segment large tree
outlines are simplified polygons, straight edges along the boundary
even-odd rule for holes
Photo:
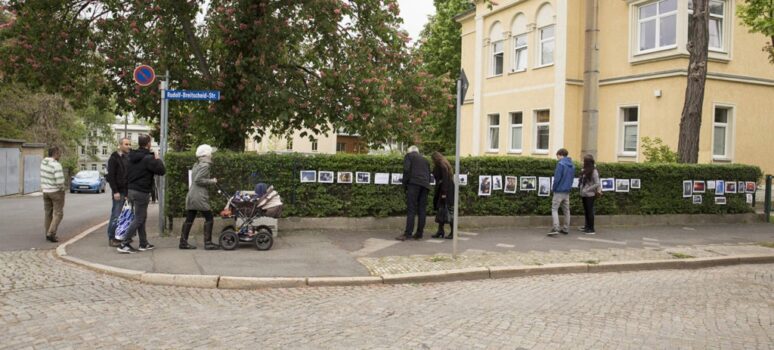
[[[738,15],[744,24],[749,27],[751,32],[756,32],[764,35],[771,40],[764,45],[763,51],[768,52],[770,62],[774,63],[774,0],[746,0],[744,4],[740,4],[737,9]]]
[[[689,18],[688,39],[687,48],[689,52],[689,62],[687,78],[687,85],[681,119],[678,146],[679,162],[684,163],[698,163],[698,157],[702,110],[707,70],[709,35],[709,10],[708,6],[709,0],[693,0],[693,11]]]

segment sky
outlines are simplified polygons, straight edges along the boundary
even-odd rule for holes
[[[404,21],[402,28],[407,30],[413,42],[418,39],[422,29],[428,20],[428,16],[435,14],[435,9],[433,4],[433,0],[398,0],[400,8],[400,14]]]

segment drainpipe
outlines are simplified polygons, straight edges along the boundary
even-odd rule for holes
[[[599,121],[598,117],[599,103],[599,70],[598,25],[598,0],[585,0],[585,31],[584,64],[583,102],[582,125],[582,144],[581,155],[590,154],[597,159],[598,135]]]

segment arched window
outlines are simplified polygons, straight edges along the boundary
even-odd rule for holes
[[[502,75],[503,71],[504,48],[503,31],[500,22],[495,22],[490,29],[490,36],[491,56],[490,75],[495,76]]]
[[[538,61],[538,66],[546,66],[554,63],[555,34],[554,13],[553,8],[549,3],[545,3],[540,8],[537,14],[536,21],[538,32],[538,40],[539,44]]]
[[[513,38],[513,57],[511,65],[513,72],[522,71],[526,71],[528,64],[528,45],[527,34],[528,30],[527,25],[527,18],[523,13],[519,13],[515,17],[512,24],[511,31]]]

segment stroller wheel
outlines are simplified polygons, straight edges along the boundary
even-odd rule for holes
[[[227,250],[231,250],[235,249],[239,242],[237,234],[232,229],[227,229],[220,233],[219,243],[222,249]]]
[[[261,228],[255,237],[255,245],[258,250],[268,250],[272,247],[273,243],[273,239],[272,234],[270,229],[266,228]]]

